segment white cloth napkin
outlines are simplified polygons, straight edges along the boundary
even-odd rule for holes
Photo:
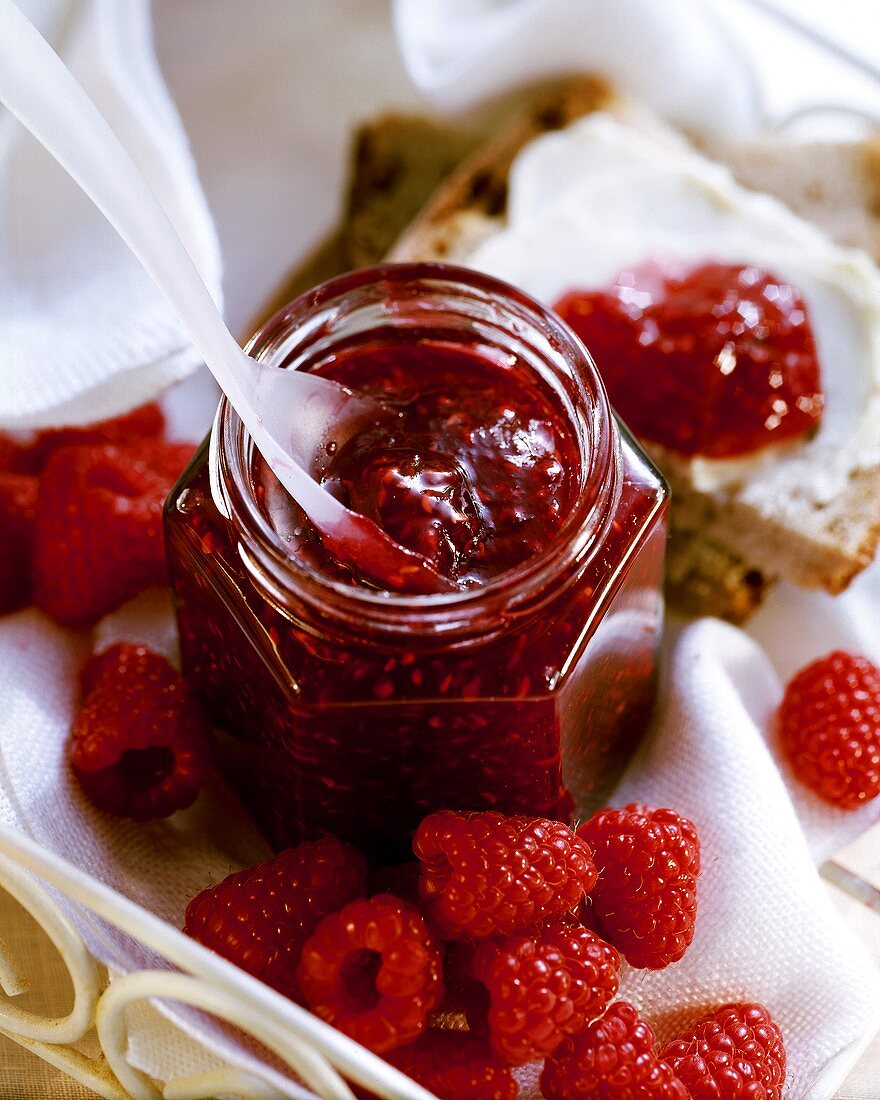
[[[614,797],[668,803],[694,816],[703,834],[705,861],[697,938],[683,963],[660,975],[628,974],[624,992],[647,1012],[662,1012],[661,1031],[705,1004],[736,996],[762,999],[778,1017],[789,1042],[791,1080],[787,1100],[828,1099],[880,1021],[880,990],[875,970],[831,906],[814,866],[880,817],[880,804],[850,816],[824,806],[781,774],[765,741],[766,719],[793,669],[838,645],[880,660],[879,570],[875,567],[838,599],[779,588],[745,633],[710,621],[687,626],[670,644],[665,700],[652,733]],[[270,291],[274,271],[295,258],[286,227],[304,235],[330,221],[346,153],[340,140],[348,121],[414,96],[401,72],[384,3],[341,0],[293,17],[287,0],[263,0],[258,18],[234,0],[158,1],[163,59],[206,173],[205,184],[217,210],[239,289],[230,307],[243,313]],[[64,746],[76,700],[76,671],[92,648],[122,637],[174,651],[168,607],[161,593],[149,593],[101,624],[93,638],[62,631],[31,610],[0,620],[0,817],[179,926],[186,901],[210,879],[261,857],[265,849],[221,783],[173,820],[146,827],[108,820],[88,805],[64,768]],[[15,160],[17,185],[6,202],[22,198],[24,170],[35,191],[27,209],[53,211],[37,228],[31,321],[38,340],[62,300],[76,335],[57,392],[45,371],[21,425],[63,417],[91,419],[147,397],[192,361],[170,316],[151,330],[162,303],[147,307],[98,215],[74,194],[51,203],[50,162],[33,148],[22,161],[7,128],[0,132],[5,167]],[[695,4],[661,5],[584,1],[588,34],[567,23],[584,52],[566,56],[566,69],[606,59],[610,75],[692,125],[700,125],[698,105],[712,100],[715,77],[751,104],[750,80],[740,72],[737,51],[714,33]],[[399,0],[396,23],[410,72],[437,105],[452,107],[544,70],[559,54],[538,51],[539,31],[572,5],[553,0],[450,4]],[[119,95],[144,105],[177,151],[165,184],[178,203],[181,233],[211,270],[211,233],[178,127],[148,49],[126,77],[115,67]],[[140,1066],[159,1074],[193,1065],[187,1045],[155,1020],[138,1031],[131,1053]],[[91,947],[118,971],[149,963],[135,945],[91,921],[80,921]],[[254,1055],[211,1025],[187,1022],[213,1050],[246,1068]],[[601,20],[622,21],[624,8],[638,9],[652,34],[599,36]],[[144,7],[93,1],[86,11],[139,25],[138,49],[148,43],[145,24],[119,14]],[[161,365],[124,338],[128,331],[168,335]],[[476,83],[482,64],[470,42],[494,49],[485,84]],[[89,291],[46,280],[42,276],[73,270]],[[432,53],[425,33],[445,14],[448,22]],[[34,262],[20,235],[15,273]],[[296,186],[285,188],[280,173],[288,156]],[[7,375],[0,374],[0,411],[10,399]],[[325,103],[334,124],[317,126]],[[504,19],[507,38],[487,34]],[[234,88],[217,76],[232,70]],[[751,125],[751,106],[737,125]],[[462,69],[449,69],[458,49]],[[103,77],[89,90],[106,91]],[[353,29],[336,35],[334,22]],[[262,201],[247,201],[256,186]]]
[[[880,978],[863,948],[837,914],[818,875],[803,826],[825,816],[838,840],[865,827],[867,816],[822,809],[780,771],[767,731],[782,685],[766,653],[742,631],[713,620],[702,620],[671,632],[663,704],[651,732],[610,800],[615,806],[634,801],[673,806],[697,822],[703,852],[696,937],[683,961],[657,974],[625,968],[621,992],[651,1018],[663,1041],[714,1004],[735,998],[765,1003],[784,1031],[789,1058],[788,1100],[829,1100],[880,1024]],[[169,820],[146,826],[116,821],[92,808],[65,767],[65,745],[76,702],[76,673],[93,643],[98,649],[122,638],[141,641],[172,657],[176,646],[166,594],[154,590],[102,622],[93,641],[55,628],[32,610],[0,620],[0,762],[0,818],[179,928],[187,901],[208,882],[265,857],[267,849],[232,796],[218,780],[191,809]],[[155,956],[104,924],[84,917],[71,911],[91,950],[118,973],[156,965]],[[139,1064],[160,1075],[186,1057],[186,1042],[146,1015],[137,1043]],[[208,1021],[173,1008],[165,1014],[182,1021],[215,1054],[251,1070],[259,1063],[247,1046]],[[528,1071],[523,1076],[523,1100],[535,1095]],[[163,1039],[160,1047],[150,1045],[152,1030]],[[880,586],[880,569],[869,579]],[[826,838],[816,829],[820,849]]]
[[[611,79],[612,84],[643,100],[678,124],[693,130],[734,136],[754,129],[760,120],[760,97],[753,71],[738,39],[731,35],[709,5],[688,0],[494,0],[394,0],[394,18],[401,49],[410,76],[439,110],[455,111],[534,79],[574,72],[598,72]]]
[[[169,307],[114,230],[68,176],[5,109],[0,108],[0,185],[7,231],[0,235],[0,430],[84,423],[111,416],[150,399],[197,368],[199,360]],[[166,210],[216,298],[220,301],[220,260],[218,243],[180,120],[160,74],[153,50],[148,0],[87,0],[83,3],[30,0],[20,5],[40,26],[120,136]]]
[[[703,858],[695,939],[684,959],[664,973],[628,971],[622,990],[651,1018],[664,1042],[718,1001],[720,991],[728,1000],[755,1000],[768,1006],[784,1033],[789,1061],[788,1094],[792,1097],[829,1095],[861,1053],[866,1039],[880,1024],[880,979],[868,957],[843,924],[817,874],[800,817],[814,821],[815,801],[780,773],[775,749],[765,736],[782,694],[779,680],[765,654],[742,632],[710,619],[685,627],[670,655],[667,699],[656,726],[614,794],[615,805],[635,801],[674,806],[697,823]],[[836,827],[858,829],[862,824],[830,809]]]

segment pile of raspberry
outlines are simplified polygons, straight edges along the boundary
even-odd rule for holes
[[[762,1005],[734,1003],[717,1007],[663,1048],[633,1005],[617,999],[622,955],[635,967],[661,969],[682,958],[694,936],[701,851],[694,824],[673,810],[635,805],[599,812],[575,832],[558,821],[483,813],[436,812],[425,818],[412,839],[415,862],[371,870],[357,850],[330,837],[307,843],[205,889],[186,907],[185,932],[383,1057],[442,1100],[515,1100],[520,1089],[516,1069],[527,1064],[538,1069],[542,1095],[549,1100],[719,1100],[781,1100],[786,1057],[780,1031]]]
[[[54,429],[14,436],[0,434],[0,616],[34,604],[60,626],[86,629],[151,586],[168,584],[162,517],[166,498],[193,455],[193,445],[167,441],[164,415],[157,404],[148,404],[119,417],[80,428]],[[140,821],[165,817],[192,804],[210,772],[210,726],[200,704],[181,676],[163,656],[138,645],[118,644],[94,655],[81,672],[81,703],[73,724],[68,753],[72,769],[89,800],[106,812]]]
[[[167,583],[162,523],[164,500],[192,456],[193,445],[166,441],[164,416],[157,405],[151,403],[119,417],[82,428],[54,429],[18,436],[0,435],[0,616],[34,603],[62,627],[87,627],[152,585]]]

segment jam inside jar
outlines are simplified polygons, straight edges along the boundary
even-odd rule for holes
[[[579,341],[554,315],[508,285],[462,268],[422,264],[369,268],[332,280],[287,306],[254,336],[248,350],[264,362],[325,374],[379,398],[399,414],[392,427],[372,427],[338,450],[329,444],[322,471],[327,489],[377,522],[453,582],[451,591],[420,597],[385,592],[327,554],[308,522],[273,479],[233,410],[222,400],[212,434],[167,501],[166,532],[185,674],[204,698],[219,728],[217,750],[222,768],[270,839],[281,847],[328,832],[353,842],[378,861],[405,858],[411,831],[434,808],[481,809],[571,819],[597,805],[634,747],[653,705],[668,492],[660,476],[613,415],[592,361]]]

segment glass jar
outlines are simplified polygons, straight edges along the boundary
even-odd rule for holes
[[[263,509],[254,446],[234,411],[222,400],[211,435],[171,495],[166,508],[166,534],[185,674],[203,696],[219,729],[217,749],[221,766],[273,843],[282,847],[327,832],[354,842],[377,859],[405,858],[410,833],[424,815],[437,808],[484,809],[570,819],[600,800],[636,743],[653,704],[668,491],[660,476],[612,414],[593,362],[578,339],[552,314],[515,289],[474,272],[442,265],[389,265],[342,276],[302,296],[265,324],[248,345],[255,358],[292,369],[312,369],[366,336],[379,341],[439,339],[518,359],[554,395],[570,420],[580,453],[576,502],[558,531],[537,554],[476,588],[426,596],[401,596],[354,586],[297,560]]]

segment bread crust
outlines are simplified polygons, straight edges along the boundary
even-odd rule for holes
[[[488,236],[503,224],[507,203],[508,177],[513,160],[522,148],[540,134],[563,128],[577,119],[599,110],[612,110],[621,102],[608,84],[598,77],[579,77],[558,82],[546,88],[451,173],[391,249],[388,258],[392,260],[430,260],[456,262],[464,259]]]

